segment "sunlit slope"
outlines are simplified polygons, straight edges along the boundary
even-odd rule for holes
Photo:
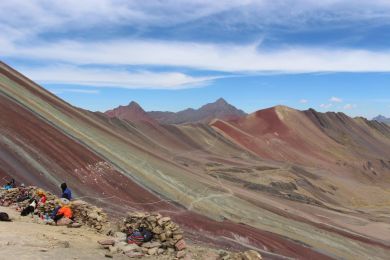
[[[308,172],[289,163],[266,161],[258,156],[257,152],[246,148],[241,144],[208,126],[198,124],[183,126],[164,126],[149,124],[140,124],[107,118],[102,115],[75,108],[51,94],[2,63],[0,69],[0,97],[22,108],[15,116],[26,111],[41,121],[31,125],[44,123],[51,126],[52,130],[44,132],[40,139],[33,135],[28,137],[48,146],[49,142],[42,137],[49,136],[53,145],[58,143],[58,133],[69,138],[64,140],[64,144],[74,142],[75,150],[81,150],[79,154],[66,145],[52,148],[68,151],[69,159],[64,160],[64,164],[69,164],[69,168],[62,168],[63,174],[67,174],[79,166],[76,159],[88,162],[89,155],[92,161],[107,163],[108,170],[90,172],[94,174],[99,174],[113,187],[117,182],[124,185],[120,192],[120,197],[127,193],[144,196],[144,191],[134,192],[140,187],[144,187],[160,197],[151,198],[163,209],[168,209],[171,214],[182,214],[181,221],[199,229],[208,230],[211,237],[215,234],[231,239],[236,243],[246,243],[259,249],[304,259],[304,256],[311,256],[316,259],[326,258],[323,254],[338,258],[364,259],[372,256],[380,258],[389,254],[386,237],[359,231],[359,238],[348,236],[338,229],[348,232],[355,230],[356,226],[344,227],[342,223],[332,223],[332,228],[336,228],[337,232],[321,224],[321,219],[316,215],[329,216],[333,211],[328,206],[338,195],[328,198],[317,194],[307,182],[312,178],[313,187],[323,187],[325,194],[330,188],[320,176],[326,172]],[[270,189],[275,181],[275,177],[285,184],[287,178],[299,186],[297,191],[289,193],[291,185],[278,184],[282,189],[282,193],[275,193],[275,189]],[[217,220],[229,219],[233,222],[208,222],[195,216],[192,212],[197,212]],[[48,174],[54,178],[53,184],[62,179],[55,170],[43,163]],[[167,199],[183,206],[174,208],[158,201]],[[56,160],[63,160],[47,153],[48,164]],[[96,184],[92,178],[87,185],[91,188],[99,186],[100,180]],[[275,128],[279,135],[284,135],[283,125]],[[312,157],[322,163],[321,151]],[[9,126],[9,118],[2,117],[2,125]],[[347,210],[339,213],[350,221]],[[121,176],[139,183],[126,182]],[[38,149],[27,154],[43,153]],[[14,126],[14,131],[20,131],[21,126]],[[124,205],[134,197],[125,198]],[[318,205],[313,200],[325,201]],[[324,145],[331,143],[329,139],[324,141]],[[41,178],[35,173],[34,178]],[[294,143],[296,137],[291,137]],[[26,146],[20,146],[26,151]],[[114,171],[115,175],[108,173]],[[79,149],[77,145],[84,147]]]
[[[287,162],[296,163],[303,165],[331,170],[335,172],[340,171],[350,171],[352,167],[356,170],[364,170],[364,164],[374,165],[379,173],[388,171],[390,164],[390,127],[384,124],[359,118],[353,119],[341,113],[319,113],[313,110],[301,111],[282,106],[278,106],[256,112],[240,119],[228,121],[216,120],[210,124],[222,134],[234,142],[264,158]]]

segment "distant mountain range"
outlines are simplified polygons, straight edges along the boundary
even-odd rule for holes
[[[386,117],[382,115],[379,115],[376,117],[372,119],[379,122],[387,123],[385,124],[390,124],[390,118],[386,118]]]
[[[120,106],[104,113],[110,117],[117,117],[117,118],[135,122],[145,121],[150,123],[157,122],[161,124],[181,124],[201,122],[202,123],[209,123],[214,119],[231,120],[247,115],[244,111],[240,110],[228,103],[222,98],[220,98],[214,102],[205,105],[198,109],[189,108],[175,113],[176,112],[157,111],[145,112],[137,103],[133,101],[127,106]]]

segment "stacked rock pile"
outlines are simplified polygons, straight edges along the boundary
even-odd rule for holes
[[[102,209],[80,200],[77,200],[72,202],[71,207],[73,211],[75,221],[79,223],[95,229],[100,232],[102,232],[106,230],[109,226],[109,222],[106,213],[104,213]]]
[[[28,187],[24,188],[16,188],[8,190],[0,190],[0,205],[3,206],[9,206],[12,204],[17,203],[18,200],[23,196],[30,196],[34,193],[35,187]]]
[[[75,200],[71,202],[71,208],[73,212],[74,222],[80,224],[90,227],[100,232],[106,231],[109,226],[109,222],[107,216],[103,211],[103,210],[86,202],[79,200]],[[31,186],[27,187],[21,187],[8,190],[0,190],[0,206],[10,206],[20,209],[22,209],[29,205],[29,199],[36,197],[39,189],[36,187]],[[59,198],[51,193],[46,191],[43,192],[46,194],[47,199],[44,204],[39,204],[35,212],[36,215],[42,218],[48,217],[53,212],[55,208],[59,206]],[[28,199],[20,201],[23,197]],[[79,225],[73,225],[74,227]]]
[[[127,217],[123,221],[121,227],[121,232],[126,232],[137,229],[141,227],[147,228],[149,230],[153,233],[154,240],[161,242],[161,246],[164,248],[173,248],[179,251],[182,249],[184,249],[182,245],[184,241],[183,238],[183,232],[177,224],[172,221],[170,217],[164,217],[158,213],[135,212],[133,213],[128,213]]]
[[[121,232],[116,232],[114,235],[115,239],[104,241],[98,241],[102,246],[110,250],[109,254],[116,253],[123,253],[130,257],[138,257],[154,255],[172,255],[173,257],[180,258],[184,257],[186,254],[185,250],[186,244],[183,238],[183,232],[179,226],[172,221],[170,217],[163,217],[160,213],[130,212],[119,224],[119,228]],[[151,241],[139,245],[133,244],[127,244],[126,238],[135,230],[140,228],[145,228],[151,231],[153,235],[153,237]]]

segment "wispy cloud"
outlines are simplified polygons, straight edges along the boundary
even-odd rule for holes
[[[390,50],[371,50],[363,48],[296,46],[285,44],[281,47],[273,50],[265,49],[260,41],[215,41],[198,37],[195,33],[188,38],[160,37],[153,38],[153,30],[160,36],[161,30],[185,26],[180,31],[186,31],[193,24],[199,34],[215,25],[216,29],[228,35],[244,26],[248,26],[260,40],[267,37],[268,28],[275,27],[304,32],[307,26],[324,23],[339,26],[345,21],[379,21],[379,25],[390,22],[390,2],[383,0],[360,1],[350,0],[296,0],[292,6],[289,0],[268,1],[264,0],[231,0],[209,1],[205,0],[165,1],[151,0],[147,1],[125,0],[112,1],[108,0],[72,0],[58,1],[36,0],[1,0],[0,5],[0,58],[22,59],[27,63],[31,61],[58,64],[71,64],[74,68],[56,67],[51,74],[31,68],[23,69],[33,80],[71,84],[133,88],[167,88],[172,89],[203,86],[218,78],[213,76],[197,77],[178,72],[177,67],[196,70],[210,70],[231,73],[295,73],[318,72],[390,72]],[[147,66],[166,66],[171,72],[153,72],[153,70],[129,73],[116,69],[116,65]],[[105,73],[80,67],[87,64],[104,65],[109,68]],[[118,31],[103,38],[107,31]],[[84,35],[79,37],[73,35]]]
[[[305,104],[309,102],[307,99],[302,99],[298,101],[300,102],[298,103]]]
[[[320,104],[320,108],[328,109],[329,108],[333,106],[333,104],[329,103],[327,104]]]
[[[344,101],[340,98],[338,97],[334,97],[334,96],[330,98],[329,101],[335,103],[341,103]]]
[[[355,104],[346,104],[346,106],[345,104],[343,108],[346,110],[350,110],[355,108],[358,106]]]
[[[63,84],[78,85],[100,87],[110,87],[134,89],[140,88],[159,89],[179,89],[203,86],[209,84],[210,82],[224,76],[200,76],[196,77],[177,72],[161,72],[139,71],[131,72],[121,69],[114,69],[108,68],[102,69],[77,67],[73,66],[50,66],[52,67],[28,68],[22,68],[21,70],[25,75],[43,84]],[[73,92],[81,93],[80,90],[73,89]],[[72,91],[69,88],[67,92]]]
[[[100,92],[99,90],[83,89],[67,88],[53,89],[49,88],[49,91],[57,95],[57,94],[70,93],[88,94],[99,94]]]
[[[86,41],[82,42],[67,41],[44,43],[33,46],[22,46],[12,45],[8,48],[0,45],[0,52],[7,57],[21,57],[40,60],[60,61],[75,64],[146,65],[155,66],[188,67],[186,68],[232,72],[286,72],[290,73],[321,72],[390,72],[390,52],[381,52],[358,50],[348,50],[305,48],[289,48],[271,51],[262,50],[256,44],[242,45],[209,44],[197,43],[145,40],[140,41],[126,40],[115,41],[93,42]]]
[[[164,27],[187,23],[204,18],[213,18],[222,20],[221,26],[228,27],[238,23],[242,24],[249,23],[259,26],[265,26],[271,24],[295,26],[305,24],[314,19],[328,22],[333,20],[338,21],[377,19],[389,19],[390,3],[385,0],[358,1],[354,0],[295,0],[292,6],[290,0],[277,0],[273,1],[261,0],[221,0],[217,1],[197,0],[168,0],[164,1],[154,0],[143,1],[129,0],[85,0],[81,1],[73,0],[58,1],[36,0],[1,0],[0,5],[0,20],[2,24],[21,29],[27,28],[33,31],[49,31],[59,27],[76,28],[88,28],[100,25],[124,25],[142,28],[153,26]],[[19,21],[30,21],[28,24]],[[34,24],[33,28],[30,24]]]

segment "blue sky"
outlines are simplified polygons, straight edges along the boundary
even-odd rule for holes
[[[71,0],[58,1],[38,0],[1,0],[0,5],[0,59],[6,62],[70,103],[94,111],[102,111],[135,100],[147,110],[163,110],[176,111],[191,107],[197,107],[222,97],[234,105],[248,112],[280,104],[300,109],[313,108],[320,111],[341,111],[353,116],[363,115],[370,118],[379,114],[390,117],[390,30],[390,2],[386,0],[357,1],[353,0],[297,0],[293,1],[281,0],[222,0],[218,1],[194,0],[173,1]]]

